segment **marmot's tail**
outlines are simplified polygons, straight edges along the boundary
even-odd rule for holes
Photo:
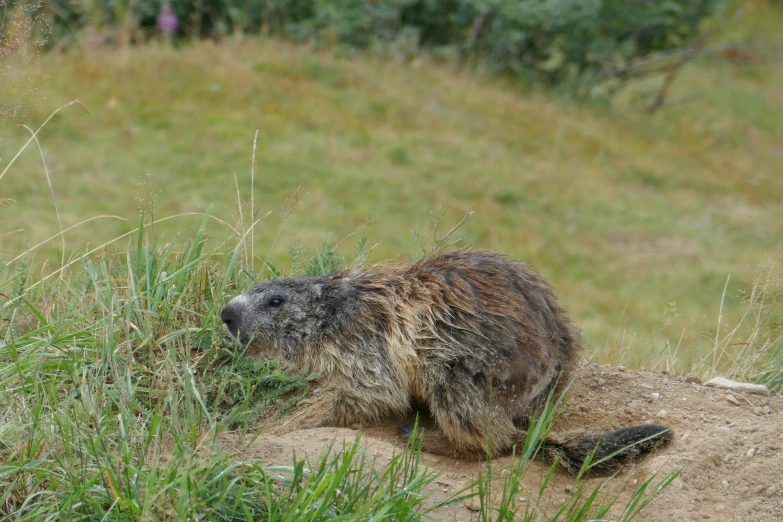
[[[669,442],[672,437],[672,430],[668,427],[652,424],[644,424],[600,433],[580,433],[575,435],[560,437],[553,435],[547,439],[542,448],[546,455],[553,459],[558,458],[561,465],[570,472],[577,473],[592,452],[591,470],[610,471],[626,460],[649,452]]]

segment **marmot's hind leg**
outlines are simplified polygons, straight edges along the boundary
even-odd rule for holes
[[[496,427],[487,426],[482,428],[477,426],[463,427],[456,430],[452,429],[448,434],[437,427],[429,428],[420,428],[419,432],[423,434],[422,451],[431,454],[466,460],[481,460],[488,455],[493,458],[509,453],[515,441],[514,435],[518,432],[513,426],[507,430],[500,430]],[[408,441],[413,431],[413,425],[408,425],[397,428],[398,433],[404,440]]]
[[[471,437],[469,438],[461,437],[457,440],[447,437],[439,428],[420,428],[419,433],[423,433],[422,451],[430,454],[465,460],[481,460],[487,457],[487,450],[491,449],[491,458],[508,453],[510,446],[506,442],[501,446],[488,446],[487,442],[493,439]],[[397,429],[398,434],[407,442],[412,434],[414,425],[404,425]]]
[[[492,457],[508,453],[514,444],[518,430],[510,418],[501,408],[487,404],[483,393],[470,382],[451,380],[441,389],[434,392],[429,402],[429,409],[435,425],[432,429],[422,429],[423,435],[422,450],[429,453],[455,458],[470,460],[482,459],[489,453]],[[407,440],[412,430],[411,425],[399,428],[398,433]]]

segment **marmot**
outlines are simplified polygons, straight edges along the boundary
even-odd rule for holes
[[[427,407],[436,426],[424,432],[423,450],[434,454],[470,459],[507,454],[525,433],[523,429],[535,399],[546,398],[553,386],[566,382],[582,345],[581,333],[570,322],[549,284],[530,267],[493,251],[461,249],[437,252],[417,262],[398,266],[377,266],[362,272],[354,267],[337,274],[320,277],[279,279],[261,283],[228,303],[220,315],[229,332],[243,344],[249,343],[267,355],[281,357],[290,364],[328,375],[335,392],[334,412],[318,425],[348,427],[355,424],[370,425],[386,418],[406,415],[414,401]],[[577,471],[589,453],[596,448],[595,461],[605,459],[604,467],[667,442],[672,435],[668,427],[647,424],[604,433],[584,433],[562,440],[547,440],[545,447],[549,455],[558,455],[566,469]],[[409,434],[409,427],[401,427],[400,435]]]

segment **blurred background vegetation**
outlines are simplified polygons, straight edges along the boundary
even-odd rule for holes
[[[660,51],[679,49],[694,40],[703,22],[724,7],[722,0],[672,0],[661,2],[633,0],[521,0],[510,2],[487,0],[214,0],[191,1],[177,0],[134,1],[98,0],[77,2],[56,0],[40,3],[9,2],[8,6],[21,5],[44,26],[52,46],[71,46],[88,30],[94,37],[117,43],[140,43],[161,30],[179,40],[199,38],[224,38],[237,35],[266,34],[311,43],[320,47],[344,50],[394,48],[399,52],[416,53],[426,50],[434,55],[476,59],[495,72],[512,72],[552,84],[576,80],[580,83],[615,75],[639,59]],[[737,6],[732,6],[720,15],[736,12]]]
[[[140,214],[157,218],[204,211],[214,203],[214,214],[236,228],[275,210],[254,229],[255,277],[269,277],[268,265],[285,268],[293,251],[333,242],[338,252],[353,249],[357,233],[369,233],[372,262],[412,256],[417,235],[440,237],[469,212],[475,212],[460,229],[462,243],[501,250],[538,268],[552,283],[588,338],[590,358],[634,365],[667,362],[676,355],[686,368],[715,345],[718,314],[724,329],[734,328],[748,309],[750,290],[762,272],[771,301],[780,297],[780,266],[772,264],[783,238],[783,147],[783,76],[779,67],[783,3],[771,0],[675,0],[663,2],[600,0],[210,0],[187,2],[85,0],[81,1],[3,2],[0,105],[0,260],[7,262],[34,245],[95,215],[111,215],[74,228],[23,258],[26,268],[38,273],[136,228]],[[191,232],[203,219],[194,214],[155,224],[154,232],[166,242]],[[25,143],[36,128],[58,107],[77,97],[90,114],[73,105],[57,114],[12,167],[8,164]],[[216,223],[209,231],[220,241],[229,229]],[[781,320],[773,315],[763,325],[774,330]],[[123,239],[107,248],[125,251]]]

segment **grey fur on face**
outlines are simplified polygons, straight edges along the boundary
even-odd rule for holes
[[[221,311],[221,318],[227,330],[244,345],[251,344],[265,353],[293,361],[299,360],[307,346],[317,341],[323,331],[321,307],[324,295],[324,280],[316,278],[292,278],[261,283],[250,290],[232,299]]]

